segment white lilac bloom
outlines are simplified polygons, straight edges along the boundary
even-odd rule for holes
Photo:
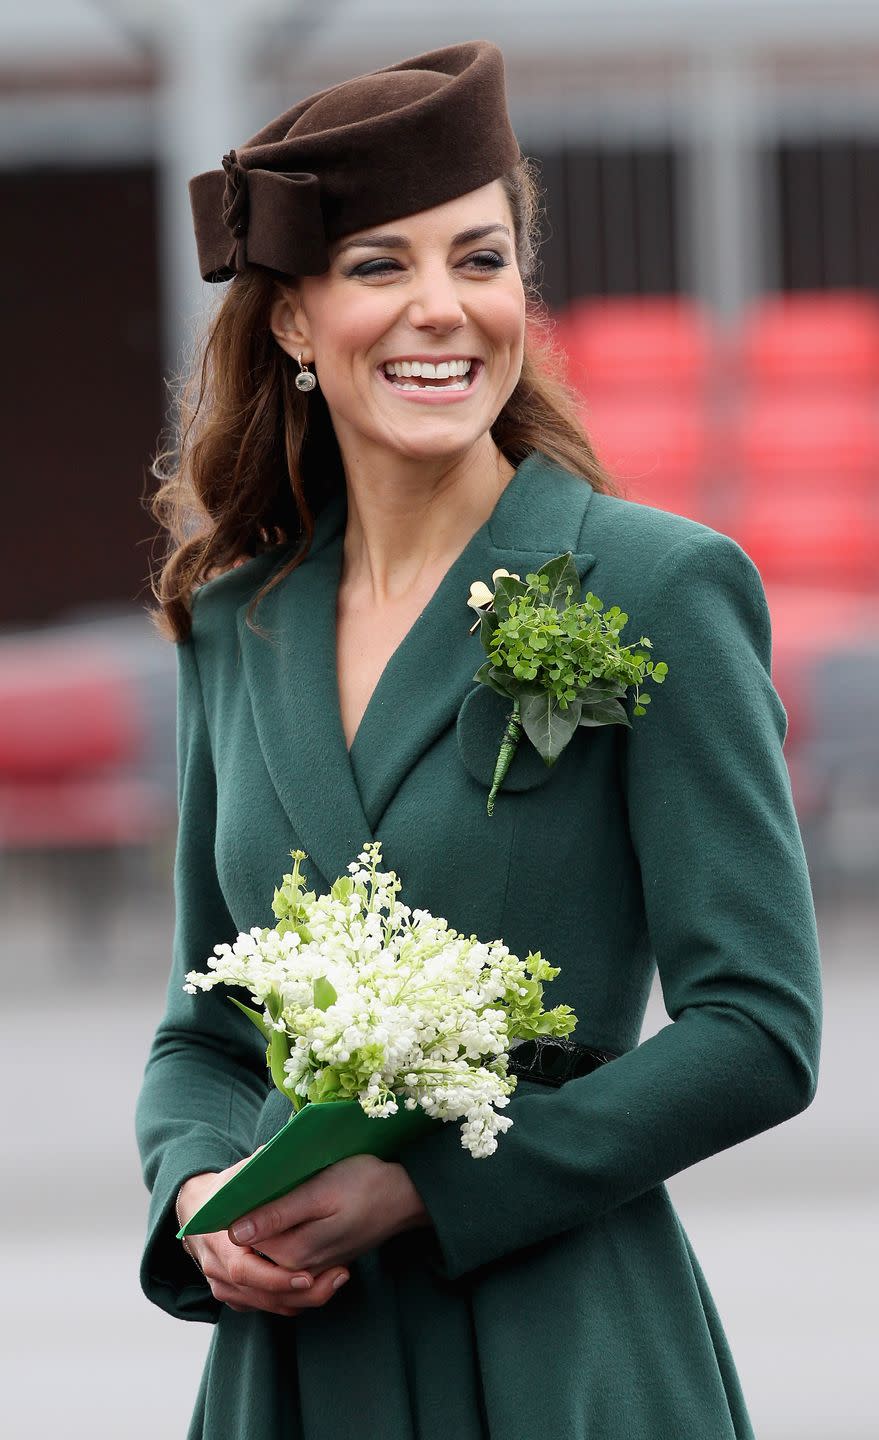
[[[445,1121],[462,1121],[461,1143],[477,1159],[495,1152],[499,1135],[514,1122],[497,1112],[507,1106],[517,1080],[506,1072],[511,1041],[541,1034],[568,1034],[577,1022],[569,1006],[543,1010],[543,983],[559,973],[535,951],[521,961],[500,941],[483,942],[461,934],[425,908],[410,908],[397,898],[402,885],[394,871],[380,872],[381,844],[370,842],[324,896],[305,891],[300,865],[305,852],[293,851],[294,868],[274,895],[275,928],[241,933],[233,944],[217,945],[203,972],[189,972],[184,989],[193,994],[224,984],[246,989],[256,1010],[236,1001],[268,1041],[267,1060],[274,1082],[297,1111],[304,1104],[356,1098],[369,1116],[384,1117],[419,1105],[427,1114]]]

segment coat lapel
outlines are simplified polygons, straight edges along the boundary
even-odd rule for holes
[[[576,548],[593,489],[584,481],[534,453],[519,465],[487,521],[472,537],[384,668],[348,753],[342,728],[336,674],[335,612],[346,514],[345,495],[336,497],[320,514],[308,559],[264,600],[256,618],[271,640],[257,638],[239,619],[246,672],[260,745],[274,785],[302,845],[329,884],[368,841],[376,836],[389,802],[420,758],[454,720],[473,686],[473,675],[485,657],[478,633],[468,634],[474,617],[466,602],[473,579],[491,580],[492,571],[502,566],[523,576],[563,551],[572,550],[581,579],[588,572],[596,556]]]
[[[237,612],[242,655],[258,740],[269,775],[293,829],[296,839],[329,886],[373,835],[363,809],[348,756],[341,721],[335,663],[335,612],[346,505],[344,494],[331,499],[317,517],[311,549],[305,561],[266,596],[256,612],[256,622],[266,636],[257,635],[245,624],[246,605]]]

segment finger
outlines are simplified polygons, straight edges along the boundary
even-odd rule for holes
[[[291,1293],[291,1271],[280,1266],[248,1249],[230,1246],[222,1258],[225,1274],[220,1277],[240,1290],[287,1296]],[[304,1288],[310,1288],[313,1278],[310,1273],[299,1271],[296,1278],[305,1279],[310,1283]]]
[[[325,1305],[350,1278],[349,1270],[338,1267],[333,1267],[319,1275],[309,1291],[288,1290],[286,1294],[247,1290],[232,1284],[227,1280],[220,1280],[212,1287],[215,1297],[237,1311],[257,1310],[288,1317],[293,1317]]]
[[[235,1221],[228,1231],[230,1240],[237,1244],[258,1245],[260,1241],[274,1237],[309,1220],[324,1217],[332,1212],[333,1207],[327,1188],[326,1176],[318,1175],[304,1182],[275,1201],[248,1212]]]
[[[296,1307],[304,1310],[313,1309],[325,1305],[350,1278],[350,1272],[344,1267],[333,1266],[318,1275],[310,1289],[293,1295]]]

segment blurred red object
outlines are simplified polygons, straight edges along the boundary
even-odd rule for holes
[[[616,299],[575,301],[559,316],[559,337],[568,353],[570,381],[590,399],[597,388],[614,386],[637,389],[642,396],[656,389],[697,389],[709,379],[716,352],[716,332],[707,312],[690,298],[653,296]]]
[[[817,587],[825,586],[875,592],[879,583],[879,523],[875,505],[835,488],[830,480],[825,490],[797,503],[788,496],[751,490],[739,496],[738,504],[723,526],[752,558],[765,581],[782,581]]]
[[[705,409],[697,400],[679,396],[628,394],[606,389],[592,391],[580,414],[600,461],[622,485],[626,498],[700,519],[704,509],[702,489],[709,469],[712,436]]]
[[[834,292],[800,292],[763,298],[748,311],[739,333],[738,354],[742,378],[751,385],[812,384],[843,386],[879,386],[879,301],[862,291],[838,291]]]
[[[0,777],[11,778],[52,777],[124,762],[137,754],[142,736],[133,694],[102,656],[37,646],[30,650],[21,645],[0,652]]]
[[[863,497],[879,493],[879,416],[874,400],[865,394],[796,390],[747,396],[731,426],[730,457],[746,490],[781,491],[794,502],[798,494],[811,496],[817,490],[832,489]]]
[[[164,819],[164,808],[154,788],[135,774],[143,738],[136,700],[126,681],[102,656],[38,644],[30,649],[19,643],[0,649],[0,848],[9,849],[134,844],[153,838]]]

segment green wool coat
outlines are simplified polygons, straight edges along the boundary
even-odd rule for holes
[[[603,493],[534,452],[518,469],[383,670],[349,754],[341,725],[335,665],[335,607],[346,515],[344,493],[322,510],[308,559],[259,606],[262,639],[243,623],[248,600],[278,562],[276,551],[212,581],[197,592],[192,639],[179,647],[179,829],[176,866],[177,924],[166,1008],[147,1062],[135,1121],[151,1203],[141,1279],[147,1297],[175,1316],[215,1324],[188,1434],[191,1440],[733,1440],[754,1435],[713,1297],[663,1182],[680,1170],[802,1112],[816,1093],[822,989],[812,895],[783,752],[787,716],[770,679],[770,622],[758,570],[733,540],[699,523]],[[351,1281],[324,1307],[294,1319],[235,1311],[218,1303],[175,1237],[174,1195],[190,1174],[223,1169],[272,1136],[290,1109],[268,1082],[260,1036],[218,990],[193,997],[181,989],[185,970],[202,967],[215,944],[272,920],[270,898],[295,846],[306,850],[309,883],[324,890],[371,837],[403,882],[402,898],[523,956],[534,947],[561,968],[545,1002],[571,1004],[580,1020],[574,1038],[620,1057],[556,1090],[521,1081],[506,1112],[514,1121],[492,1157],[476,1160],[462,1148],[456,1123],[411,1143],[401,1156],[434,1224],[396,1237],[351,1263]],[[580,728],[552,769],[523,741],[490,819],[485,806],[507,702],[471,679],[485,656],[466,604],[470,583],[502,566],[523,576],[568,549],[588,590],[630,614],[624,641],[647,635],[670,671],[633,727]],[[671,1024],[638,1044],[655,965]]]

